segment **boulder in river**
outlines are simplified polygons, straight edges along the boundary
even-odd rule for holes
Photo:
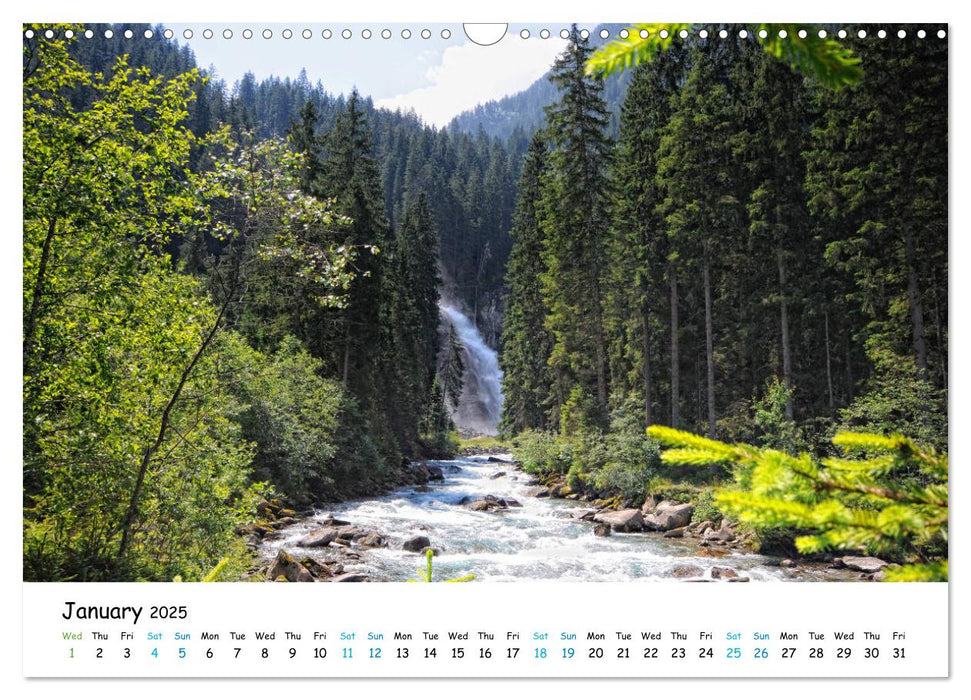
[[[701,567],[694,565],[686,564],[688,565],[679,565],[670,571],[670,575],[679,579],[691,579],[703,577],[704,571]]]
[[[593,521],[608,524],[615,530],[619,532],[633,532],[643,530],[643,521],[640,509],[628,509],[619,511],[603,511],[594,516]]]
[[[365,582],[370,580],[367,574],[362,572],[349,572],[331,579],[331,582]]]
[[[670,538],[683,538],[685,534],[685,528],[675,528],[664,532],[663,537]]]
[[[878,558],[874,557],[844,556],[833,563],[839,568],[847,568],[854,570],[872,574],[877,572],[888,566],[888,563]]]
[[[736,536],[735,532],[727,523],[723,521],[719,529],[715,530],[710,528],[703,533],[703,539],[707,542],[730,542],[734,540]]]
[[[545,486],[537,486],[533,488],[526,492],[526,496],[538,498],[549,498],[551,494],[550,489]]]
[[[363,547],[379,548],[388,546],[385,538],[377,533],[371,532],[357,540],[357,544]]]
[[[402,545],[402,549],[413,552],[421,552],[426,547],[430,547],[430,541],[428,537],[424,536],[415,536],[405,541]]]
[[[325,547],[335,540],[339,535],[338,528],[328,527],[315,530],[297,542],[297,546],[306,548]]]
[[[711,568],[711,578],[716,579],[735,579],[739,577],[739,574],[733,569],[729,567],[723,567],[715,566]]]
[[[435,481],[439,481],[444,480],[444,475],[443,471],[441,467],[435,466],[427,466],[428,480]]]
[[[690,524],[692,514],[694,510],[694,506],[690,504],[674,504],[667,502],[662,502],[657,508],[655,512],[645,518],[645,526],[651,529],[666,531],[684,527]]]
[[[495,480],[506,476],[506,472],[504,471],[498,471],[490,476],[489,478]]]
[[[647,515],[653,513],[656,509],[658,505],[657,499],[653,496],[648,496],[645,500],[641,506],[642,514]]]
[[[314,578],[308,569],[291,557],[286,551],[281,549],[269,566],[266,573],[267,580],[275,581],[281,578],[281,577],[290,582],[313,582]]]
[[[598,523],[594,528],[594,535],[602,537],[609,537],[611,534],[611,525],[607,523]]]

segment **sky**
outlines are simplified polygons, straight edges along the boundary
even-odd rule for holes
[[[312,84],[319,79],[330,94],[348,94],[355,86],[361,94],[371,96],[378,107],[412,109],[427,123],[442,128],[457,114],[484,102],[521,91],[543,75],[567,43],[560,35],[566,26],[521,24],[509,25],[503,38],[488,46],[473,43],[462,24],[290,24],[166,24],[180,45],[189,44],[201,68],[212,68],[230,87],[249,70],[258,80],[271,76],[295,78],[304,67]],[[252,30],[252,38],[243,38],[245,29]],[[467,31],[477,38],[476,27],[469,27]],[[185,39],[186,29],[192,32],[191,38]],[[205,38],[205,30],[211,30],[211,38]],[[265,29],[273,34],[265,39]],[[478,27],[484,34],[489,28]],[[289,29],[290,39],[283,35]]]

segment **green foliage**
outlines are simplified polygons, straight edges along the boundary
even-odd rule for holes
[[[794,389],[776,377],[772,377],[766,384],[763,396],[753,401],[754,424],[760,431],[762,446],[789,452],[799,452],[807,449],[807,445],[796,422],[786,414]]]
[[[639,64],[652,62],[657,56],[670,48],[675,39],[682,30],[690,31],[692,24],[638,24],[627,28],[627,36],[619,38],[603,46],[593,53],[586,63],[586,71],[594,75],[605,76],[629,69]]]
[[[862,77],[859,58],[850,49],[834,39],[819,37],[818,28],[810,25],[784,24],[747,24],[747,29],[769,54],[828,88],[838,88],[859,82]],[[638,64],[654,60],[657,55],[669,49],[678,34],[683,30],[694,33],[700,28],[685,24],[636,24],[627,29],[628,37],[615,40],[597,50],[587,63],[587,73],[601,76],[613,74]],[[786,38],[779,37],[780,31],[786,31]],[[806,31],[806,37],[799,36],[800,31]]]
[[[236,395],[241,404],[238,419],[246,439],[257,445],[252,466],[254,479],[273,483],[290,501],[303,501],[311,494],[325,500],[339,485],[333,467],[337,453],[336,438],[339,411],[344,396],[339,383],[319,377],[322,363],[311,356],[294,337],[286,337],[276,351],[268,357],[250,349],[238,336],[227,335],[223,339],[228,365],[238,379]]]
[[[690,501],[694,506],[694,510],[692,516],[692,522],[698,522],[711,521],[717,525],[723,519],[723,514],[716,504],[713,490],[706,488],[692,498],[683,500]]]
[[[925,374],[916,369],[914,358],[874,349],[871,353],[875,361],[875,370],[867,385],[867,391],[856,398],[851,405],[839,412],[840,430],[879,433],[899,432],[912,436],[915,442],[941,450],[946,449],[948,440],[947,404],[944,392],[927,379]]]
[[[554,434],[540,431],[524,431],[518,435],[514,443],[513,455],[516,460],[521,463],[524,470],[529,473],[542,475],[554,473],[563,474],[567,473],[573,461],[574,446],[568,442],[559,440]]]
[[[409,579],[408,583],[422,582],[433,583],[433,559],[434,553],[430,547],[426,552],[426,567],[424,570],[420,568],[415,569],[421,579]],[[446,583],[466,582],[474,580],[476,578],[475,574],[469,574],[465,576],[445,580]]]
[[[728,462],[735,467],[735,485],[718,490],[715,501],[719,507],[753,528],[796,528],[810,531],[795,540],[799,552],[860,551],[886,555],[907,551],[907,565],[899,575],[905,580],[946,580],[946,546],[941,556],[937,554],[947,542],[948,520],[948,457],[898,434],[888,436],[858,433],[839,433],[832,441],[845,455],[816,461],[803,452],[798,458],[770,448],[757,448],[743,444],[729,445],[672,430],[653,427],[647,432],[666,445],[680,448],[666,451],[661,458],[668,463],[691,466],[708,462]],[[916,471],[922,477],[920,481],[899,479],[897,475]]]

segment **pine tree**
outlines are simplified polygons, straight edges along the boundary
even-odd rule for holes
[[[567,50],[555,60],[550,79],[561,92],[560,101],[547,108],[548,135],[553,145],[544,190],[545,273],[543,277],[544,298],[548,309],[547,325],[555,340],[550,360],[558,386],[567,388],[553,397],[553,414],[557,415],[564,399],[577,385],[594,397],[595,422],[606,422],[609,386],[607,360],[607,343],[603,315],[604,240],[609,224],[607,209],[607,169],[611,145],[605,133],[608,121],[602,96],[602,81],[585,75],[585,63],[592,50],[575,25],[571,29]]]
[[[500,359],[504,402],[502,424],[503,431],[515,434],[527,429],[545,429],[549,423],[548,404],[551,378],[548,360],[552,351],[552,339],[545,323],[547,314],[540,281],[545,268],[543,260],[543,231],[540,225],[541,188],[544,164],[548,152],[542,135],[534,135],[524,160],[519,185],[519,198],[510,235],[513,240],[506,276],[508,290]]]
[[[728,45],[698,43],[691,53],[692,65],[677,98],[676,108],[661,137],[658,170],[664,184],[665,196],[661,209],[666,221],[672,249],[673,274],[679,278],[700,273],[704,320],[705,410],[708,436],[715,436],[717,417],[716,410],[714,300],[721,257],[727,248],[724,240],[739,229],[739,212],[730,139],[733,130],[731,97],[726,73]]]
[[[649,64],[643,64],[635,70],[621,113],[620,132],[613,172],[613,223],[608,244],[610,279],[608,323],[612,329],[611,374],[626,392],[641,390],[645,426],[658,420],[653,406],[659,399],[659,369],[651,363],[660,357],[656,336],[666,325],[671,339],[670,418],[672,425],[678,424],[678,407],[677,284],[674,267],[669,261],[670,247],[665,224],[658,211],[664,195],[663,185],[658,176],[658,156],[661,133],[671,117],[672,96],[676,94],[684,73],[684,51],[672,49]]]

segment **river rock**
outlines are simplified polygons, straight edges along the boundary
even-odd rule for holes
[[[735,579],[739,577],[739,574],[733,569],[729,567],[723,567],[713,566],[710,573],[712,579]]]
[[[670,571],[670,575],[679,579],[693,579],[703,577],[704,571],[701,567],[694,565],[680,565]]]
[[[685,534],[685,528],[674,528],[674,529],[663,532],[663,537],[668,538],[683,538]]]
[[[526,492],[526,496],[530,497],[539,498],[549,498],[551,494],[550,489],[545,486],[536,486]]]
[[[488,462],[494,463],[509,464],[515,463],[506,459],[495,456],[489,456],[487,459]]]
[[[695,533],[699,535],[703,535],[708,529],[713,527],[713,522],[709,520],[706,520],[699,523],[693,523],[688,526],[688,530]]]
[[[746,576],[737,576],[737,577],[725,579],[728,582],[736,582],[734,583],[743,582],[750,582],[750,577]]]
[[[556,498],[565,498],[572,494],[571,490],[568,485],[562,484],[551,486],[550,491],[550,496]]]
[[[436,466],[427,466],[428,480],[433,481],[440,481],[444,480],[444,475],[443,471],[440,467]]]
[[[615,530],[619,532],[631,532],[643,530],[643,519],[640,509],[628,509],[619,511],[603,511],[594,516],[593,521],[608,524]]]
[[[570,518],[587,521],[592,521],[599,511],[592,509],[578,509],[571,512]]]
[[[871,574],[881,570],[889,564],[879,558],[873,557],[844,556],[834,562],[840,569],[844,567],[849,569]],[[839,567],[840,562],[842,567]]]
[[[306,548],[325,547],[339,537],[338,528],[328,527],[313,531],[297,542],[297,546]]]
[[[506,476],[506,472],[504,471],[500,471],[491,475],[489,478],[494,480]]]
[[[331,579],[331,582],[365,582],[370,580],[367,574],[362,572],[349,572]]]
[[[652,513],[657,506],[656,499],[652,496],[648,496],[641,506],[641,510],[644,515]]]
[[[522,503],[517,500],[513,498],[504,498],[505,502],[508,507],[522,507]]]
[[[357,540],[357,544],[363,547],[377,548],[386,547],[387,545],[387,540],[382,536],[376,533],[371,532]]]
[[[421,552],[423,548],[430,546],[430,541],[428,537],[424,536],[415,536],[405,541],[402,545],[403,550],[414,552]]]
[[[490,503],[482,499],[473,501],[467,505],[467,509],[474,511],[486,511],[490,510]]]
[[[611,525],[607,523],[598,523],[594,528],[594,535],[602,537],[609,537],[611,534]]]
[[[651,522],[657,526],[656,529],[666,531],[687,526],[690,522],[694,510],[694,506],[690,504],[674,504],[666,502],[662,502],[657,508],[654,514],[650,516]]]
[[[707,542],[729,542],[735,539],[736,535],[734,531],[727,523],[723,522],[721,526],[717,531],[710,528],[703,534],[703,539]]]
[[[313,582],[314,578],[310,571],[300,563],[294,560],[286,551],[282,549],[278,551],[276,556],[267,569],[266,576],[270,581],[275,581],[282,577],[287,581],[292,582]]]

